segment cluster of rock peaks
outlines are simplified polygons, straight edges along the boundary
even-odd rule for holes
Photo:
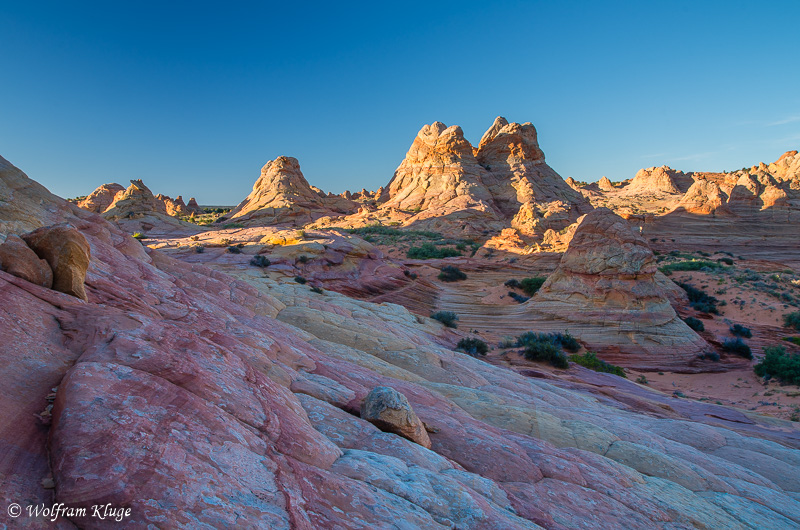
[[[105,216],[110,219],[122,218],[132,215],[140,216],[150,213],[162,214],[175,217],[196,215],[203,212],[193,196],[187,204],[180,195],[174,199],[162,194],[154,195],[141,179],[136,179],[126,188],[116,183],[103,184],[86,197],[75,202],[79,207]]]

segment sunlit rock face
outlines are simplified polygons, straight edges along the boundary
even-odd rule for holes
[[[535,313],[545,315],[586,342],[589,349],[604,351],[614,363],[646,369],[686,366],[700,353],[711,348],[680,319],[672,307],[662,283],[666,281],[658,271],[653,253],[643,238],[632,230],[628,223],[608,209],[599,208],[582,217],[557,269],[528,304]]]
[[[296,158],[282,156],[269,162],[262,168],[261,175],[254,185],[253,190],[227,217],[235,220],[260,222],[266,224],[292,223],[299,224],[309,223],[320,217],[337,213],[347,213],[357,210],[357,203],[337,196],[329,197],[319,191],[315,191],[304,177]]]

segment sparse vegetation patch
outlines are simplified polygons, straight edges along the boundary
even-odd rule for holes
[[[753,367],[756,374],[762,377],[766,377],[775,378],[782,382],[795,385],[800,385],[800,354],[788,352],[781,346],[764,347],[765,358]]]
[[[458,343],[456,347],[457,350],[461,350],[470,355],[486,355],[488,351],[488,344],[482,340],[475,338],[462,338]]]
[[[622,368],[618,366],[608,363],[597,357],[596,353],[592,352],[587,352],[583,355],[574,354],[570,356],[569,360],[594,371],[599,372],[608,373],[622,377],[627,378]]]
[[[740,338],[728,339],[724,341],[722,346],[723,350],[746,359],[753,359],[751,348]]]
[[[443,267],[438,275],[438,279],[445,282],[452,282],[465,280],[468,276],[457,267],[448,265]]]
[[[431,314],[431,318],[437,320],[447,327],[452,328],[457,328],[457,324],[458,318],[457,314],[451,311],[438,311]]]

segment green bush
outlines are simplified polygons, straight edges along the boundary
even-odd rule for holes
[[[555,367],[563,369],[568,368],[568,360],[566,356],[562,351],[562,346],[556,334],[550,334],[530,332],[526,332],[518,337],[516,345],[523,348],[523,354],[527,360],[548,362]]]
[[[559,343],[563,349],[569,352],[573,353],[579,351],[581,346],[579,342],[567,331],[563,333],[557,333],[553,335],[557,343]]]
[[[752,333],[750,329],[739,324],[735,324],[729,328],[732,334],[739,337],[750,338],[752,337]]]
[[[717,353],[712,351],[710,352],[706,352],[699,355],[698,358],[702,360],[709,360],[713,362],[718,362],[720,359],[720,355]]]
[[[785,383],[800,385],[800,355],[795,353],[787,352],[782,346],[772,346],[764,348],[765,357],[753,367],[756,374],[762,377],[773,377]]]
[[[519,280],[515,279],[510,279],[505,282],[504,283],[505,286],[511,288],[516,288],[520,289],[521,288],[521,284]]]
[[[438,279],[445,282],[453,282],[467,279],[467,275],[461,271],[458,267],[447,265],[442,268],[438,276]]]
[[[691,329],[697,332],[701,332],[704,331],[704,324],[701,320],[694,317],[687,317],[684,321]]]
[[[315,292],[313,293],[321,294],[324,292],[322,288],[316,286],[312,286],[310,289],[310,291]]]
[[[262,268],[265,268],[271,265],[271,261],[262,255],[255,255],[250,261],[250,265]]]
[[[608,363],[598,358],[594,352],[587,352],[583,355],[574,354],[570,356],[569,360],[597,372],[609,373],[615,375],[625,378],[627,377],[621,367]]]
[[[424,243],[418,247],[411,247],[407,252],[407,258],[412,259],[442,259],[444,258],[460,256],[462,254],[457,249],[450,247],[438,247],[431,243]]]
[[[525,278],[519,282],[520,284],[520,288],[529,296],[533,296],[540,288],[546,281],[546,277],[532,277],[528,278]]]
[[[148,238],[143,234],[144,233],[139,232],[136,232],[132,234],[132,237],[138,240],[143,240]]]
[[[677,282],[675,283],[685,291],[690,302],[691,307],[700,312],[707,313],[719,314],[717,307],[718,299],[695,287],[690,284]]]
[[[511,298],[519,303],[523,303],[529,300],[531,298],[520,295],[519,294],[509,290],[508,294]]]
[[[431,318],[437,320],[447,327],[452,328],[457,328],[456,320],[458,322],[458,318],[457,314],[451,311],[438,311],[431,314]]]
[[[196,253],[202,253],[205,251],[205,247],[203,245],[199,245],[195,247],[194,248]]]
[[[662,273],[669,276],[675,271],[694,271],[713,270],[724,269],[725,266],[717,262],[705,260],[689,260],[691,261],[686,261],[671,263],[659,268]]]
[[[735,339],[728,339],[723,342],[722,348],[725,351],[744,358],[749,359],[753,359],[751,349],[740,337]]]
[[[306,284],[307,282],[306,278],[305,278],[301,276],[296,276],[294,279],[296,283],[302,284]]]
[[[241,254],[242,251],[240,246],[236,245],[232,246],[227,247],[227,252],[235,254]]]
[[[470,355],[486,355],[488,351],[488,344],[482,340],[475,338],[463,338],[457,343],[456,349],[461,350]]]
[[[732,266],[734,263],[733,259],[726,257],[722,258],[717,259],[718,262],[723,263],[727,265]]]
[[[298,262],[304,264],[308,262],[309,260],[308,256],[304,255],[300,255],[297,259]]]
[[[784,326],[790,328],[800,331],[800,311],[797,311],[784,315]]]
[[[786,337],[782,340],[784,340],[793,344],[800,346],[800,337]]]

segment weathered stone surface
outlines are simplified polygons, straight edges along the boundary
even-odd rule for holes
[[[627,195],[634,195],[681,194],[686,192],[693,183],[692,177],[680,171],[677,171],[667,166],[653,167],[639,170],[631,182],[620,191]]]
[[[701,352],[711,348],[679,318],[670,304],[666,292],[659,286],[657,266],[652,252],[643,238],[632,230],[628,223],[609,210],[600,208],[582,218],[558,267],[528,304],[531,311],[545,319],[542,328],[557,331],[567,330],[587,344],[587,348],[604,353],[604,357],[615,364],[646,369],[683,368]]]
[[[109,183],[102,185],[96,189],[82,201],[76,202],[79,207],[86,209],[95,213],[104,213],[116,200],[121,198],[125,191],[124,187],[116,183]]]
[[[73,227],[66,224],[60,224],[41,228],[22,236],[27,245],[42,259],[48,263],[52,272],[52,287],[56,290],[87,301],[84,284],[91,257],[90,246],[84,235]]]
[[[260,177],[256,182],[250,195],[228,214],[228,218],[238,220],[272,224],[284,223],[304,225],[324,216],[354,212],[357,208],[357,204],[341,197],[336,196],[329,198],[313,189],[301,172],[297,159],[291,157],[281,156],[263,166]]]
[[[373,424],[382,430],[394,433],[404,437],[427,448],[431,448],[431,443],[422,421],[418,418],[405,396],[392,388],[379,386],[372,389],[364,399],[361,408],[361,417]]]
[[[53,273],[47,261],[38,257],[21,238],[15,235],[8,235],[5,241],[0,246],[0,269],[37,285],[47,288],[51,288],[53,284]]]
[[[572,379],[535,379],[450,350],[458,337],[394,304],[358,301],[330,291],[321,296],[279,274],[268,277],[231,263],[186,263],[145,247],[100,217],[70,206],[33,185],[21,173],[13,175],[15,200],[33,208],[19,220],[4,218],[2,227],[50,224],[53,211],[83,234],[93,250],[87,277],[92,302],[86,304],[0,271],[0,499],[3,503],[87,505],[98,502],[131,508],[129,526],[317,528],[611,528],[728,528],[796,525],[800,512],[800,482],[790,473],[800,465],[800,436],[792,424],[706,403],[672,398],[620,378],[593,373]],[[357,415],[362,399],[377,385],[397,389],[429,428],[430,449],[377,429]],[[637,267],[614,261],[618,275],[632,275]],[[647,255],[634,252],[639,270],[649,270]],[[63,523],[86,527],[99,524],[87,519]],[[55,489],[44,489],[43,480],[52,476]],[[13,524],[0,512],[0,523]]]

